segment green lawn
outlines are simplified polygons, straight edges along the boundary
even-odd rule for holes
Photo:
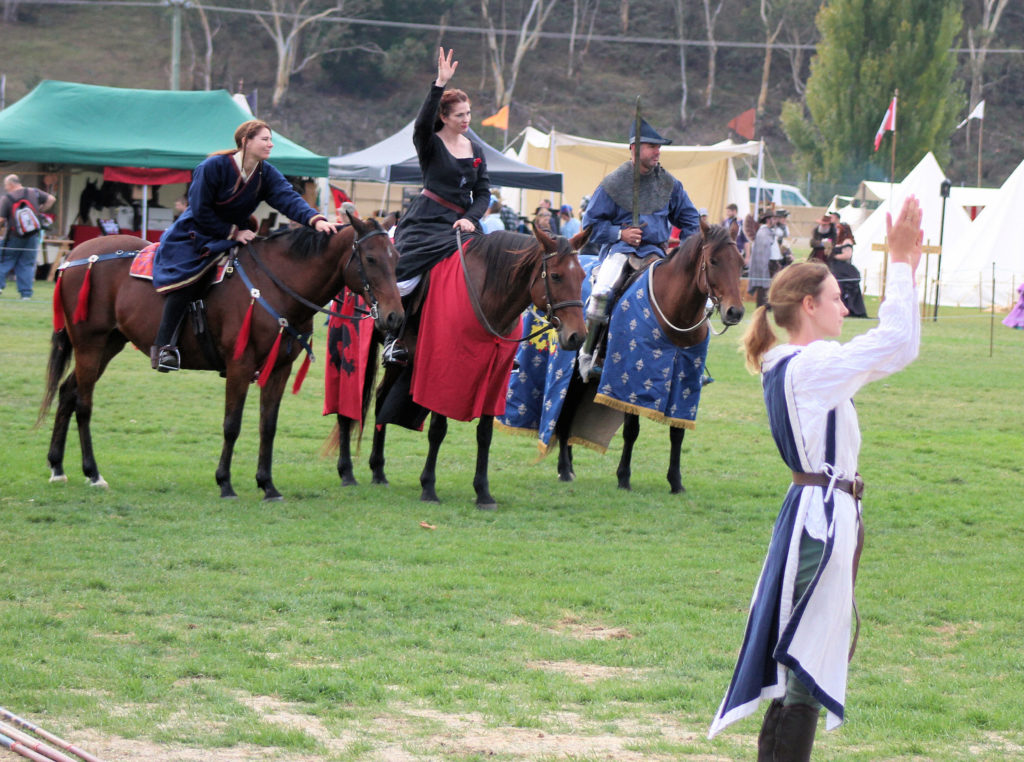
[[[737,724],[709,743],[705,733],[730,678],[748,604],[788,476],[770,440],[757,379],[743,370],[738,328],[712,340],[708,365],[717,382],[705,390],[697,429],[684,440],[684,496],[667,493],[667,430],[644,420],[629,494],[614,488],[619,440],[606,457],[576,448],[576,483],[558,483],[553,457],[538,464],[532,440],[495,433],[491,474],[496,513],[473,508],[474,427],[453,422],[438,465],[440,506],[417,501],[426,437],[399,429],[389,432],[388,488],[369,485],[368,440],[356,462],[360,486],[341,490],[332,458],[319,454],[332,422],[321,417],[322,356],[298,396],[285,395],[276,445],[275,480],[286,501],[264,504],[255,485],[257,391],[254,387],[232,470],[239,500],[222,501],[213,477],[221,445],[223,382],[213,373],[154,374],[142,354],[129,350],[115,360],[97,388],[93,425],[96,455],[110,490],[90,489],[81,475],[76,429],[69,436],[66,485],[49,485],[46,457],[53,411],[35,428],[50,337],[50,285],[39,284],[33,302],[0,297],[0,438],[4,479],[0,489],[0,704],[110,760],[598,760],[753,759],[759,716]],[[905,372],[868,387],[856,398],[864,436],[861,470],[869,486],[864,507],[867,533],[857,592],[864,627],[849,679],[847,723],[833,734],[819,730],[816,759],[1002,760],[1024,754],[1024,728],[1018,710],[1024,690],[1022,461],[1024,333],[995,324],[993,357],[989,357],[989,318],[968,310],[943,310],[939,321],[924,323],[921,358]],[[848,320],[844,339],[875,324]]]

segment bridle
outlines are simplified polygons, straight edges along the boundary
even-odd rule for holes
[[[716,332],[709,318],[717,311],[720,313],[721,296],[715,292],[710,282],[709,268],[710,250],[706,240],[702,238],[698,254],[699,262],[697,270],[697,291],[706,295],[709,304],[705,307],[704,314],[693,326],[686,328],[676,326],[669,320],[660,307],[656,299],[653,280],[654,269],[667,260],[662,259],[652,265],[648,270],[648,287],[650,300],[662,322],[671,329],[680,333],[687,333],[697,330],[706,322],[711,333],[716,336],[724,334],[730,326],[723,321],[724,329]],[[700,288],[699,281],[702,274],[704,278],[704,287]]]
[[[457,228],[456,233],[458,249],[469,296],[473,307],[483,327],[493,336],[503,341],[516,342],[523,342],[528,341],[553,328],[557,330],[561,322],[554,313],[558,310],[571,307],[583,307],[583,302],[579,300],[567,300],[552,304],[552,298],[548,265],[549,260],[557,256],[559,252],[544,253],[541,258],[540,270],[530,283],[529,289],[531,293],[538,279],[544,280],[545,302],[544,318],[548,323],[528,336],[518,339],[509,339],[494,330],[487,320],[479,301],[479,294],[473,286],[465,258],[461,232]]]
[[[362,245],[371,238],[387,234],[385,230],[375,229],[354,239],[348,260],[342,268],[343,273],[355,260],[362,286],[362,294],[370,309],[357,307],[355,311],[364,313],[360,316],[344,315],[328,308],[317,305],[299,294],[281,280],[263,263],[251,243],[246,244],[246,248],[257,267],[282,291],[303,305],[317,312],[333,317],[349,320],[359,320],[370,318],[376,320],[379,314],[379,305],[366,272]]]

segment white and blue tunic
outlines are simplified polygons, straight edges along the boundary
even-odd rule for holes
[[[790,485],[776,522],[769,549],[751,604],[747,626],[732,681],[711,726],[709,739],[734,722],[756,711],[760,701],[784,696],[787,668],[792,669],[827,711],[826,729],[833,729],[843,722],[853,598],[853,565],[860,506],[849,493],[822,487]],[[762,362],[762,382],[773,436],[785,463],[795,472],[824,473],[828,462],[838,479],[851,479],[856,475],[861,436],[852,397],[862,386],[902,369],[917,356],[920,340],[920,323],[910,265],[903,263],[890,264],[886,299],[879,311],[879,326],[843,344],[820,340],[803,347],[786,344],[772,348]],[[821,563],[804,595],[794,604],[793,595],[802,532],[825,543]],[[834,446],[829,446],[830,412],[834,411]]]

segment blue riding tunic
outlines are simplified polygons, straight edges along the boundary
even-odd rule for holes
[[[153,284],[159,292],[172,291],[195,283],[217,259],[217,255],[238,244],[229,238],[235,230],[250,227],[250,217],[262,201],[292,220],[309,226],[320,213],[307,203],[280,172],[266,161],[261,162],[247,180],[243,181],[234,154],[219,154],[207,158],[195,168],[188,194],[189,206],[163,234],[154,261]]]

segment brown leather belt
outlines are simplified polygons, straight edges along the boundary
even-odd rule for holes
[[[437,194],[425,188],[421,190],[421,194],[431,200],[460,215],[464,215],[467,210],[451,202]]]
[[[807,473],[792,471],[792,483],[798,486],[813,486],[828,487],[832,482],[831,476],[821,473]],[[857,500],[861,500],[864,490],[864,482],[858,473],[853,480],[835,479],[834,488],[851,495]]]

